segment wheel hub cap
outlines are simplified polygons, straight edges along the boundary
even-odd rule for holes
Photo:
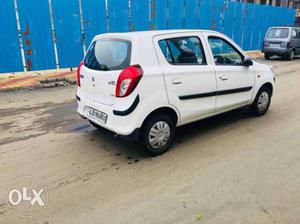
[[[149,142],[152,147],[157,149],[165,146],[167,143],[170,137],[170,129],[169,124],[163,121],[158,121],[160,122],[155,123],[150,130],[148,138],[149,140]]]
[[[259,111],[263,112],[268,107],[269,101],[269,94],[266,92],[262,92],[259,98],[258,103],[258,107]]]

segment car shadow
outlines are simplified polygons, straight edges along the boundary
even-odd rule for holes
[[[92,133],[100,139],[101,139],[102,145],[101,145],[106,151],[118,156],[123,155],[121,156],[125,157],[130,160],[136,158],[140,159],[144,158],[148,158],[149,156],[140,143],[132,141],[130,141],[121,136],[119,136],[112,132],[105,129],[97,129],[93,127],[93,131]]]
[[[288,63],[289,60],[283,58],[279,56],[274,56],[272,57],[268,60],[273,61],[287,61]],[[297,60],[300,60],[300,56],[296,55],[298,56],[295,56],[293,60],[290,61]]]
[[[232,124],[236,122],[240,122],[241,120],[250,119],[254,117],[250,115],[249,114],[246,109],[238,109],[232,111],[208,118],[188,124],[177,128],[176,138],[175,143],[182,143],[193,139],[196,135],[198,136],[205,133],[209,132],[216,131],[219,129]]]
[[[100,146],[99,150],[108,152],[113,155],[127,158],[128,160],[136,162],[136,161],[150,158],[149,154],[146,151],[140,143],[126,140],[123,137],[117,136],[113,133],[105,129],[97,129],[88,124],[85,120],[82,124],[83,129],[81,131],[80,128],[73,129],[87,134],[92,140],[97,142]],[[176,137],[173,149],[177,146],[184,147],[184,143],[188,142],[195,139],[195,137],[208,132],[214,132],[221,128],[223,128],[226,126],[245,119],[251,119],[252,117],[243,109],[236,110],[219,115],[182,126],[176,129]]]

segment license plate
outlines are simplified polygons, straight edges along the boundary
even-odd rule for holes
[[[280,44],[270,44],[270,47],[273,48],[280,48]]]
[[[100,122],[105,124],[107,120],[107,116],[108,117],[106,113],[96,110],[92,108],[88,108],[86,114],[87,116],[99,121]]]

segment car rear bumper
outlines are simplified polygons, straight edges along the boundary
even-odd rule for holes
[[[123,136],[129,136],[135,133],[135,131],[140,127],[136,127],[136,122],[133,122],[137,119],[135,116],[135,110],[139,103],[139,94],[127,105],[125,109],[121,109],[116,106],[110,106],[99,103],[85,97],[78,91],[76,96],[78,105],[77,111],[80,115],[80,116],[89,120],[104,128],[117,134]],[[92,108],[103,113],[107,114],[107,119],[105,123],[99,121],[99,120],[89,116],[87,112],[89,108]]]

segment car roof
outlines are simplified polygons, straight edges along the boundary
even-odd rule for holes
[[[219,34],[219,32],[211,30],[206,30],[188,29],[172,29],[168,30],[160,30],[142,31],[127,32],[121,33],[107,33],[95,36],[97,37],[95,38],[106,37],[114,37],[114,36],[130,38],[131,37],[140,37],[138,38],[147,37],[152,37],[160,35],[169,34],[185,33],[192,32],[202,32]]]

